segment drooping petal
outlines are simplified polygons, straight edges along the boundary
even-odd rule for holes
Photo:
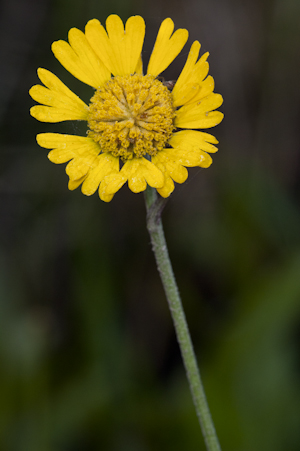
[[[165,180],[164,187],[157,189],[157,190],[160,195],[165,198],[169,196],[175,188],[173,180],[178,183],[184,183],[188,176],[188,172],[185,166],[189,167],[193,167],[197,166],[205,168],[209,167],[212,163],[212,159],[209,154],[195,147],[191,149],[177,147],[175,148],[167,148],[152,158],[153,163],[163,172]]]
[[[223,113],[216,111],[212,111],[218,108],[223,102],[223,97],[219,94],[212,93],[201,101],[182,106],[176,113],[176,117],[174,122],[176,127],[183,128],[207,128],[212,127],[220,123],[223,118]]]
[[[78,188],[83,181],[85,180],[86,176],[84,176],[81,178],[76,180],[72,180],[70,179],[68,183],[68,189],[72,191]]]
[[[66,169],[66,174],[69,176],[70,180],[77,180],[87,175],[89,171],[97,165],[98,157],[88,150],[81,156],[76,156],[67,164]]]
[[[94,51],[114,76],[119,75],[121,76],[133,74],[137,68],[140,70],[140,59],[145,33],[145,24],[142,16],[133,16],[128,19],[125,26],[125,31],[123,23],[119,16],[115,15],[110,15],[106,21],[107,33],[98,20],[94,19],[88,22],[85,29],[87,40]]]
[[[166,173],[164,173],[165,177],[165,183],[163,187],[158,189],[157,190],[157,191],[161,196],[165,198],[169,197],[172,192],[174,191],[175,187],[174,183],[171,177]]]
[[[152,158],[152,161],[154,165],[163,164],[165,168],[165,172],[167,172],[175,182],[180,183],[181,183],[185,182],[188,176],[188,172],[186,168],[183,166],[176,160],[168,155],[168,149],[164,149]]]
[[[138,192],[142,191],[146,189],[146,182],[150,186],[154,188],[158,188],[162,187],[164,183],[164,179],[163,175],[159,169],[151,162],[144,158],[134,158],[125,163],[121,171],[121,173],[123,169],[123,174],[128,177],[128,185],[132,192]]]
[[[110,72],[99,58],[91,47],[84,33],[73,27],[69,32],[68,36],[69,40],[69,43],[62,40],[57,41],[52,44],[52,50],[55,56],[64,67],[75,77],[81,81],[95,88],[97,88],[101,86],[110,79]]]
[[[161,171],[164,175],[164,180],[165,178],[164,184],[162,188],[157,188],[157,191],[162,197],[167,198],[174,191],[175,187],[174,183],[172,179],[167,171],[165,166],[161,162],[157,160],[156,163],[157,166]]]
[[[102,181],[99,187],[99,195],[100,199],[106,201],[106,202],[110,201],[116,192],[126,183],[127,179],[126,177],[119,172],[117,173],[113,173],[105,177]]]
[[[38,75],[40,79],[45,86],[39,85],[35,85],[30,89],[29,93],[34,100],[42,104],[43,105],[37,105],[31,108],[30,112],[33,117],[42,122],[58,122],[68,120],[86,120],[88,108],[86,104],[77,96],[52,73],[46,69],[38,68]]]
[[[186,168],[182,166],[176,156],[175,158],[171,155],[168,154],[169,149],[164,149],[163,151],[159,152],[156,156],[152,157],[152,162],[160,169],[164,176],[164,185],[160,188],[157,189],[158,193],[165,198],[169,196],[175,188],[173,180],[178,183],[182,183],[185,182],[188,176],[188,172]]]
[[[53,162],[58,164],[67,162],[67,161],[71,160],[66,167],[66,172],[71,180],[78,180],[87,175],[89,171],[95,167],[97,163],[97,158],[100,151],[99,145],[89,138],[85,137],[69,135],[65,135],[54,133],[43,133],[38,135],[37,136],[37,141],[40,146],[45,148],[52,149],[48,154],[48,158]]]
[[[164,182],[164,178],[162,172],[151,162],[144,158],[135,158],[126,161],[119,174],[113,178],[107,180],[106,193],[111,194],[117,190],[128,180],[128,185],[131,190],[136,193],[146,190],[147,183],[154,188],[158,188],[163,186]]]
[[[82,186],[82,193],[89,196],[95,193],[103,179],[107,176],[113,174],[119,174],[119,158],[117,158],[108,153],[103,153],[97,157],[97,163],[95,167],[90,170]]]
[[[103,188],[102,190],[101,188],[103,185],[103,183],[100,184],[99,192],[99,196],[101,200],[105,202],[109,202],[113,199],[114,195],[115,194],[111,194],[111,195],[105,193],[105,189]]]
[[[188,31],[184,29],[179,29],[172,35],[174,28],[174,22],[170,18],[166,18],[162,23],[159,30],[153,50],[150,59],[148,66],[147,73],[152,75],[157,76],[167,68],[180,52],[184,46],[188,38]]]

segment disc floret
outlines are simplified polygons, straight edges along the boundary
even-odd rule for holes
[[[142,157],[147,154],[153,156],[163,149],[170,138],[174,129],[175,109],[173,105],[171,92],[161,82],[151,75],[135,75],[117,76],[111,79],[101,87],[97,89],[91,100],[88,113],[88,136],[100,145],[102,151],[111,153],[114,157],[119,157],[125,160]]]

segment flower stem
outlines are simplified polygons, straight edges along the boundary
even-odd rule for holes
[[[151,238],[152,246],[158,268],[174,323],[176,333],[188,379],[195,407],[206,445],[207,451],[221,451],[220,447],[209,409],[201,379],[190,335],[181,300],[169,256],[161,220],[161,214],[166,200],[157,196],[155,189],[147,187],[145,194],[145,199],[147,211],[147,227]]]

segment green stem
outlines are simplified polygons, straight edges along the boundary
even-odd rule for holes
[[[167,247],[161,220],[161,213],[165,204],[166,200],[157,196],[156,191],[152,188],[148,187],[145,193],[145,197],[147,212],[147,226],[151,239],[153,250],[173,320],[182,356],[194,403],[206,445],[207,451],[221,451],[216,433],[209,409],[201,379],[191,339],[182,304],[170,260]]]

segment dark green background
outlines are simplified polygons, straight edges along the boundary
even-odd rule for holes
[[[145,225],[145,208],[142,194],[133,194],[125,186],[109,204],[102,203],[96,194],[88,199],[78,191],[68,192],[64,166],[53,165],[47,159],[47,150],[38,147],[34,136],[39,132],[85,133],[84,123],[42,124],[30,117],[28,111],[34,103],[27,92],[37,82],[36,69],[43,66],[52,71],[88,103],[92,89],[75,80],[55,59],[49,47],[54,40],[67,38],[67,31],[74,26],[83,29],[86,22],[94,17],[104,22],[108,14],[117,13],[125,20],[132,14],[142,14],[146,21],[147,33],[143,58],[147,62],[160,24],[165,17],[172,17],[177,27],[190,30],[190,42],[164,75],[166,79],[175,79],[184,65],[190,44],[197,38],[202,44],[201,52],[210,51],[210,73],[216,80],[216,92],[223,94],[225,119],[216,129],[209,130],[221,141],[211,169],[190,169],[188,182],[177,186],[166,206],[163,216],[169,248],[212,412],[223,451],[300,451],[300,266],[299,161],[300,39],[299,23],[300,5],[299,0],[223,0],[128,1],[70,0],[5,0],[0,4],[0,117],[1,121],[0,186],[1,205],[0,278],[0,449],[4,451],[184,451],[205,450],[194,411],[164,294],[156,269]]]

